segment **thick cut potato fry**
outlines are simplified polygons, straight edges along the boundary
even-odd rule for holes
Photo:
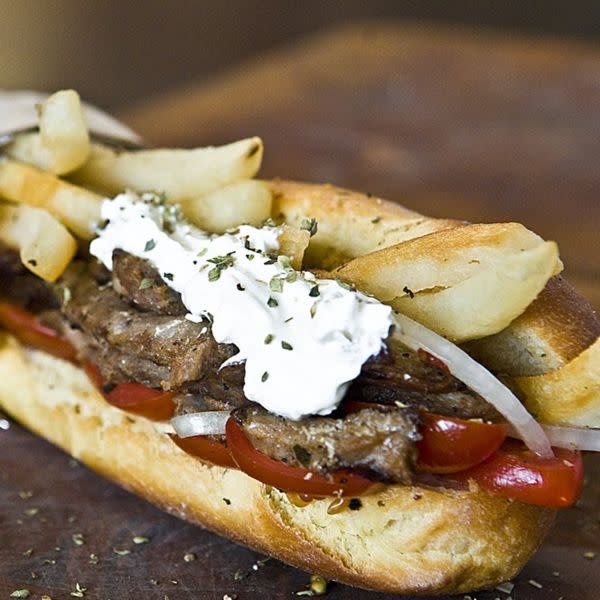
[[[222,233],[241,224],[247,224],[258,226],[271,215],[272,195],[267,185],[262,182],[254,180],[243,180],[220,188],[208,194],[182,203],[182,209],[186,217],[197,226],[209,232]]]
[[[0,204],[0,240],[8,246],[19,250],[21,260],[28,270],[47,281],[53,282],[62,274],[76,253],[77,247],[76,241],[63,226],[46,211],[23,205]]]
[[[368,195],[328,185],[320,185],[281,180],[268,181],[273,194],[273,206],[272,213],[275,218],[298,228],[307,217],[316,219],[318,226],[317,233],[311,239],[305,258],[306,267],[330,270],[353,258],[426,234],[459,225],[458,221],[430,218],[405,208],[399,204]]]
[[[79,98],[75,92],[69,91],[56,93],[40,106],[40,133],[25,133],[18,136],[6,149],[6,153],[13,158],[44,170],[60,175],[67,174],[83,165],[89,156],[91,149],[89,134],[84,118]]]
[[[51,171],[60,175],[69,173],[83,165],[88,158],[91,150],[89,132],[85,121],[79,96],[74,90],[63,90],[52,95],[41,105],[39,125],[41,142],[51,156]]]
[[[8,159],[0,159],[0,197],[10,201],[46,209],[80,238],[88,240],[93,238],[95,226],[100,221],[100,211],[102,199],[99,195],[66,182],[49,173],[44,172],[25,164]]]
[[[165,193],[168,201],[177,202],[191,199],[213,191],[225,185],[239,180],[253,177],[259,169],[262,160],[263,146],[260,138],[250,138],[223,146],[200,148],[190,150],[176,149],[161,149],[127,152],[114,150],[101,145],[94,144],[90,158],[84,166],[74,174],[75,180],[110,194],[116,194],[129,189],[137,192],[152,191]]]
[[[494,334],[503,329],[524,311],[540,292],[551,277],[562,269],[556,244],[545,241],[518,223],[467,225],[430,234],[354,259],[334,272],[337,276],[356,285],[360,289],[391,305],[397,310],[456,342],[461,342]]]
[[[285,225],[278,239],[280,245],[279,252],[281,255],[290,256],[292,267],[297,270],[301,270],[302,268],[304,254],[309,245],[310,239],[310,235],[309,231]]]
[[[600,339],[566,365],[542,375],[516,378],[516,384],[527,407],[540,421],[550,424],[593,427],[600,428]]]

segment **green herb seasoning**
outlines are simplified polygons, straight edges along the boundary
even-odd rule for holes
[[[153,286],[154,284],[154,280],[150,278],[143,278],[140,283],[138,289],[140,290],[144,290],[149,288]]]
[[[269,281],[269,286],[272,291],[280,293],[283,292],[283,280],[277,276],[275,276]]]
[[[316,218],[302,218],[300,229],[309,231],[311,238],[317,233],[318,228],[318,224]]]

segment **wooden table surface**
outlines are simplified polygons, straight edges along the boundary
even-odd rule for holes
[[[152,143],[178,145],[219,143],[255,133],[263,136],[266,150],[263,174],[335,183],[372,192],[433,215],[459,217],[475,221],[518,220],[560,244],[570,280],[600,309],[600,168],[600,51],[588,46],[551,40],[506,39],[487,33],[452,32],[399,25],[366,24],[335,31],[243,67],[229,75],[124,112],[122,116]],[[242,598],[288,598],[305,586],[309,576],[275,561],[257,563],[261,556],[167,515],[96,476],[12,422],[7,430],[0,429],[0,599],[17,589],[30,589],[30,598],[68,599],[78,583],[87,589],[83,597],[97,599],[155,598],[161,600]],[[562,512],[550,537],[515,582],[514,599],[590,600],[600,598],[600,459],[587,456],[588,475],[584,497],[577,507]],[[337,600],[391,598],[334,584],[328,597]],[[508,597],[497,590],[472,595],[480,600]],[[149,537],[147,544],[133,544],[135,535]],[[191,552],[197,560],[183,560]]]

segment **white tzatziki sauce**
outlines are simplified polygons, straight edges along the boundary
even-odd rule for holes
[[[223,364],[245,363],[244,396],[274,413],[294,420],[309,415],[331,413],[341,401],[350,382],[358,376],[362,366],[370,357],[379,353],[392,325],[391,308],[335,280],[316,278],[312,273],[294,271],[287,256],[276,256],[281,228],[270,226],[259,228],[245,225],[222,235],[209,234],[195,227],[181,217],[176,207],[164,204],[153,194],[138,195],[128,192],[102,202],[102,217],[105,223],[90,246],[90,252],[111,271],[113,250],[120,249],[151,262],[168,286],[179,293],[192,321],[199,322],[207,317],[212,323],[212,334],[217,342],[236,345],[240,352]]]

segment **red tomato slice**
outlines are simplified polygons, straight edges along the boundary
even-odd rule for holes
[[[422,413],[423,424],[420,430],[423,439],[417,443],[418,453],[418,468],[422,471],[439,474],[459,472],[480,464],[500,448],[508,433],[508,424],[504,423],[497,424],[452,418],[428,413]]]
[[[520,442],[509,440],[492,456],[485,462],[469,470],[450,476],[465,481],[473,480],[482,488],[492,493],[526,503],[552,508],[565,508],[573,505],[580,496],[583,484],[583,465],[580,452],[558,448],[554,448],[555,458],[543,459],[531,452]]]
[[[454,418],[422,412],[421,441],[417,443],[418,455],[417,467],[421,471],[438,474],[454,473],[470,468],[482,462],[488,458],[501,446],[507,435],[508,427],[507,423],[495,424]],[[384,405],[350,400],[344,404],[347,413]]]
[[[231,468],[237,468],[237,465],[232,458],[227,445],[216,440],[208,436],[195,436],[186,438],[182,438],[176,435],[170,436],[174,443],[187,453],[206,461],[219,466]]]
[[[355,473],[343,470],[336,471],[329,478],[310,471],[304,468],[292,467],[271,458],[254,448],[242,429],[238,426],[233,418],[229,418],[226,425],[226,433],[227,443],[233,459],[239,468],[251,477],[281,490],[314,496],[325,496],[336,495],[341,493],[346,496],[359,496],[372,486],[373,482]]]
[[[172,393],[154,389],[138,383],[128,383],[118,384],[113,387],[107,388],[104,384],[102,376],[97,366],[87,360],[84,369],[94,384],[102,393],[107,402],[123,410],[157,421],[169,420],[173,415],[175,410]]]
[[[71,344],[52,329],[43,325],[30,313],[14,305],[7,303],[0,303],[0,325],[16,337],[23,344],[42,350],[57,357],[74,362],[76,361],[76,350]]]
[[[175,407],[173,400],[174,393],[157,390],[138,383],[123,383],[115,386],[114,389],[104,393],[105,398],[110,404],[127,411],[157,421],[162,421],[171,419],[174,415]]]

